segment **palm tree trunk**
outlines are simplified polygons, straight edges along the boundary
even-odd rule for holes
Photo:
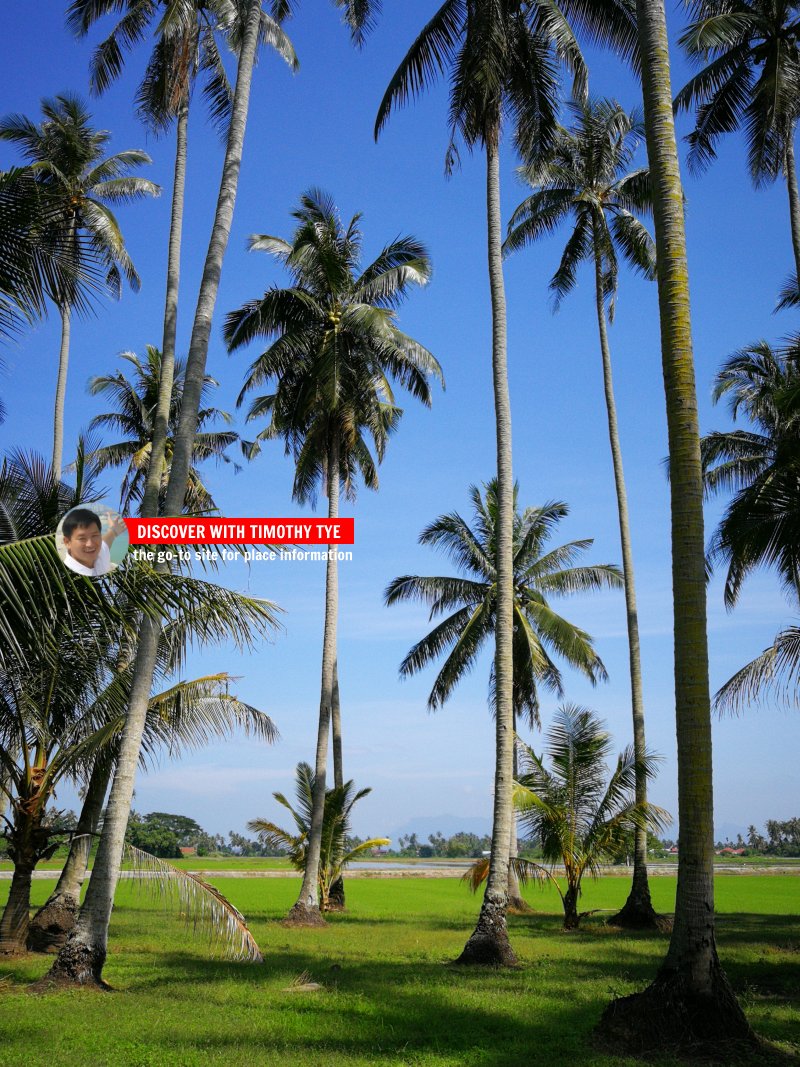
[[[508,903],[508,907],[516,912],[529,912],[531,908],[521,895],[519,880],[515,870],[509,861]],[[509,844],[509,854],[510,860],[518,856],[518,830],[516,813],[512,810],[511,829]],[[519,773],[518,764],[518,755],[516,741],[517,718],[516,712],[512,710],[512,720],[514,737],[512,773],[514,781],[518,780]]]
[[[199,409],[204,381],[211,328],[225,253],[229,238],[238,187],[248,113],[253,70],[257,52],[261,15],[261,0],[250,0],[238,63],[237,76],[224,163],[213,227],[205,261],[194,319],[185,375],[180,419],[175,435],[173,456],[165,509],[166,515],[176,515],[181,512],[190,470]]]
[[[160,626],[146,617],[140,628],[128,710],[95,866],[78,922],[47,976],[51,980],[81,984],[102,984],[102,970],[106,956],[108,928],[123,851],[142,736],[156,661]],[[164,511],[167,516],[181,514],[187,485],[214,306],[236,198],[254,63],[257,50],[261,11],[261,0],[250,0],[238,62],[237,77],[219,195],[211,237],[205,263],[192,333],[179,428],[176,437]]]
[[[793,136],[794,130],[787,140],[785,152],[786,177],[789,200],[791,232],[797,284],[800,288],[800,193],[798,189],[798,184]]]
[[[161,374],[156,412],[154,416],[150,458],[141,511],[142,516],[154,516],[158,514],[158,504],[161,487],[173,385],[176,345],[183,215],[184,210],[189,107],[187,98],[178,113],[176,131],[176,147],[173,192],[168,250],[166,293],[162,345]]]
[[[578,894],[577,888],[569,885],[563,899],[564,917],[563,928],[566,930],[574,930],[579,928],[580,918],[577,908]]]
[[[75,924],[80,902],[80,894],[87,870],[92,841],[99,824],[112,767],[111,762],[98,760],[95,764],[89,782],[75,833],[72,839],[68,856],[56,886],[47,901],[31,920],[26,944],[30,951],[49,952],[63,944]]]
[[[338,568],[335,545],[328,545],[329,555],[326,568],[326,587],[321,679],[321,690],[311,819],[303,880],[298,898],[288,914],[286,922],[293,925],[324,925],[318,901],[320,856],[325,802],[328,740],[336,676],[338,593]],[[330,519],[338,518],[340,481],[338,433],[334,431],[330,445],[328,459],[328,515]]]
[[[334,676],[331,711],[332,744],[334,779],[335,788],[342,788],[344,783],[343,770],[342,740],[340,698],[338,676],[338,660],[334,665]],[[341,872],[331,885],[328,897],[328,910],[343,911],[346,905],[344,881]]]
[[[703,489],[694,372],[682,188],[673,119],[667,31],[663,0],[636,0],[642,71],[647,147],[653,192],[662,355],[669,437],[675,656],[675,680],[680,842],[675,919],[668,954],[653,984],[646,991],[613,1002],[606,1010],[600,1027],[629,1054],[643,1048],[669,1049],[676,1045],[709,1046],[750,1036],[749,1027],[717,958],[714,922],[712,765],[703,518]]]
[[[334,780],[335,788],[342,788],[344,784],[343,771],[342,740],[340,698],[338,675],[338,660],[334,665],[334,674],[332,698],[332,745]]]
[[[54,431],[52,461],[51,465],[54,479],[60,478],[62,466],[64,427],[64,417],[66,389],[70,349],[71,321],[71,306],[66,302],[59,306],[61,321],[61,335],[58,372],[54,409],[53,427]]]
[[[8,899],[0,919],[0,954],[15,954],[25,951],[30,915],[30,895],[32,876],[40,854],[36,847],[37,832],[41,814],[37,817],[26,815],[19,804],[16,809],[9,851],[13,859],[14,869]]]
[[[513,814],[512,803],[513,752],[514,744],[512,682],[513,593],[513,491],[511,417],[507,369],[506,301],[502,266],[499,151],[499,120],[490,130],[486,140],[487,180],[488,263],[492,312],[492,359],[497,455],[497,477],[496,568],[497,574],[495,667],[496,689],[496,760],[492,843],[487,886],[476,926],[456,963],[514,966],[517,960],[508,939],[506,916],[508,897],[509,848]]]
[[[613,383],[611,359],[603,294],[603,264],[599,240],[594,240],[596,303],[609,436],[616,491],[624,581],[630,672],[634,754],[637,762],[635,793],[636,804],[645,804],[647,800],[647,778],[644,763],[646,752],[644,706],[637,605],[627,497]],[[657,928],[658,918],[652,906],[647,871],[647,829],[637,826],[634,835],[634,866],[632,884],[625,906],[608,922],[627,928]]]
[[[13,954],[25,952],[30,917],[30,895],[32,876],[36,864],[32,855],[26,855],[15,861],[13,875],[7,902],[0,919],[0,954]]]

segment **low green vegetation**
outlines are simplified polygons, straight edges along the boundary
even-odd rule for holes
[[[27,985],[45,974],[51,959],[33,955],[5,960],[0,981],[0,1037],[4,1067],[74,1062],[84,1065],[239,1064],[355,1067],[380,1064],[437,1067],[510,1067],[517,1064],[574,1067],[631,1067],[639,1061],[600,1051],[591,1032],[609,998],[643,988],[662,960],[667,940],[661,934],[622,934],[605,926],[602,918],[623,904],[628,886],[626,879],[606,878],[585,884],[581,908],[603,910],[587,918],[579,932],[563,933],[561,904],[554,890],[529,887],[525,893],[535,912],[510,918],[512,941],[522,967],[506,972],[450,967],[474,918],[474,900],[457,879],[348,880],[348,913],[332,916],[327,928],[288,931],[278,924],[297,894],[296,879],[212,879],[243,912],[266,957],[262,966],[211,959],[206,943],[189,937],[179,917],[163,915],[151,897],[123,882],[118,893],[105,976],[116,991],[108,996],[74,990],[31,996]],[[785,1053],[798,1052],[800,977],[800,880],[793,876],[717,877],[718,943],[728,974],[756,1030]],[[674,907],[675,878],[667,876],[652,879],[653,904],[663,913]],[[43,902],[51,888],[50,881],[36,881],[33,888],[34,906]]]

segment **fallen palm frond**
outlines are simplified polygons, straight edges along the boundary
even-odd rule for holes
[[[211,944],[223,944],[227,958],[257,963],[263,962],[263,957],[241,913],[214,887],[190,872],[180,870],[169,863],[126,843],[126,856],[132,862],[134,879],[162,899],[167,907],[177,907],[185,916],[187,926],[207,934]]]

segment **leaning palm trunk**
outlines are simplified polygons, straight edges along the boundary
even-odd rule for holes
[[[609,437],[616,491],[624,581],[628,641],[634,752],[637,762],[635,799],[639,806],[647,803],[647,778],[644,760],[646,753],[644,709],[638,617],[627,498],[614,392],[611,359],[603,294],[603,266],[601,250],[596,235],[594,243],[596,302]],[[638,825],[634,832],[634,866],[631,890],[624,906],[610,921],[614,925],[631,928],[650,928],[658,926],[658,918],[652,905],[647,872],[647,829]]]
[[[341,790],[344,785],[340,696],[338,676],[338,660],[334,665],[334,676],[331,711],[332,752],[333,756],[334,786]],[[330,887],[327,910],[341,911],[345,909],[345,892],[343,875],[341,872]]]
[[[176,147],[173,192],[168,250],[167,275],[160,378],[158,399],[154,419],[149,463],[141,511],[142,515],[157,516],[162,479],[174,375],[180,277],[180,263],[185,190],[189,107],[187,99],[179,108],[176,131]]]
[[[785,169],[790,211],[791,232],[796,275],[795,276],[800,287],[800,193],[798,189],[798,182],[792,129],[787,139],[785,154]]]
[[[101,984],[106,952],[108,928],[121,863],[141,743],[158,650],[159,625],[145,617],[140,628],[128,710],[101,838],[89,887],[76,927],[57,957],[48,977],[54,980],[82,984]],[[199,293],[186,372],[180,423],[176,437],[164,511],[167,516],[180,514],[186,492],[214,307],[235,204],[261,13],[260,0],[251,0],[238,60],[237,78],[217,207]]]
[[[53,429],[53,448],[51,468],[55,478],[60,477],[62,465],[64,429],[64,417],[66,390],[70,349],[71,321],[71,306],[67,301],[59,306],[61,321],[61,334],[58,373],[54,406]]]
[[[31,920],[26,944],[30,951],[49,952],[61,946],[75,925],[80,902],[80,894],[86,875],[92,842],[98,828],[112,767],[111,763],[106,760],[97,760],[91,775],[75,833],[72,839],[68,856],[56,886],[48,899]]]
[[[334,690],[336,680],[338,591],[338,568],[335,545],[330,545],[326,569],[326,593],[321,678],[321,691],[311,817],[303,880],[298,898],[287,916],[287,922],[300,925],[319,925],[324,923],[319,906],[319,875],[326,788],[327,755]],[[340,481],[338,436],[335,430],[328,453],[327,473],[328,515],[330,519],[338,518]]]
[[[490,127],[486,140],[487,184],[488,260],[492,313],[492,360],[497,451],[496,596],[496,638],[495,661],[496,697],[496,757],[492,843],[488,881],[477,924],[457,962],[463,964],[515,965],[516,958],[508,940],[506,917],[508,894],[509,851],[512,819],[513,751],[514,744],[512,682],[513,590],[513,489],[510,404],[507,370],[506,332],[506,306],[502,264],[499,153],[499,121]]]
[[[750,1029],[717,958],[714,920],[712,765],[702,501],[703,497],[692,344],[682,190],[674,128],[669,70],[668,41],[663,0],[637,0],[647,145],[653,192],[662,352],[669,441],[670,468],[680,846],[675,918],[668,954],[653,984],[644,991],[613,1002],[606,1010],[600,1027],[628,1053],[644,1048],[666,1049],[676,1045],[712,1047],[719,1055],[721,1043],[749,1037]]]

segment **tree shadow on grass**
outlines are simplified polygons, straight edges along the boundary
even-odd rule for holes
[[[260,1062],[260,1049],[284,1055],[286,1064],[323,1064],[329,1062],[371,1064],[441,1063],[487,1067],[513,1067],[532,1064],[569,1067],[595,1061],[588,1055],[591,1033],[602,1008],[602,991],[598,1000],[575,995],[575,979],[566,960],[546,975],[547,991],[535,996],[535,986],[542,984],[531,971],[498,972],[488,969],[445,968],[440,961],[336,961],[335,953],[325,957],[311,952],[284,952],[259,967],[235,967],[236,977],[250,989],[259,986],[252,1024],[201,1032],[187,1021],[200,989],[223,979],[225,968],[174,953],[165,962],[177,998],[186,997],[187,1011],[177,1013],[164,1040],[164,1060],[171,1063],[171,1052],[191,1048],[215,1054],[230,1062]],[[324,987],[312,993],[292,990],[292,977],[307,976]],[[596,1061],[615,1067],[637,1061],[611,1057]],[[136,989],[153,989],[163,983],[155,977]],[[537,1000],[530,1013],[520,1009],[520,1000]]]

